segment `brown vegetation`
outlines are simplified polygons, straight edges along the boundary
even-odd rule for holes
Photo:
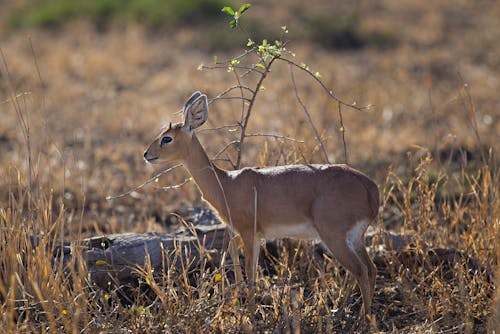
[[[272,265],[261,267],[257,289],[260,300],[255,314],[250,314],[245,300],[224,269],[207,267],[190,277],[187,271],[156,272],[150,267],[138,268],[138,285],[125,300],[116,286],[105,292],[89,283],[76,245],[71,273],[52,257],[57,240],[75,241],[100,234],[130,232],[172,232],[180,224],[170,214],[203,204],[193,182],[166,191],[162,187],[179,184],[188,176],[178,168],[124,197],[105,199],[129,191],[158,173],[142,161],[143,150],[165,122],[180,120],[175,113],[194,89],[213,97],[235,83],[232,72],[196,70],[200,63],[211,64],[214,55],[197,46],[204,29],[185,27],[158,32],[134,23],[124,26],[97,27],[81,18],[57,28],[14,30],[1,27],[0,119],[0,327],[10,332],[96,332],[100,331],[237,332],[249,329],[273,332],[381,331],[396,332],[484,332],[498,328],[498,296],[493,306],[498,269],[500,213],[499,169],[500,98],[499,3],[491,1],[458,3],[403,1],[341,3],[315,0],[302,9],[299,1],[290,1],[287,7],[256,0],[248,16],[265,18],[266,25],[287,25],[296,62],[305,62],[342,100],[373,107],[367,110],[344,109],[343,116],[349,163],[376,179],[382,194],[382,210],[371,234],[370,252],[379,268],[371,324],[358,322],[361,300],[355,284],[333,260],[317,261],[309,245],[286,243],[276,251]],[[241,165],[268,165],[325,161],[303,108],[296,98],[287,65],[276,66],[259,94],[248,128],[250,133],[273,133],[305,141],[301,143],[270,137],[248,137]],[[337,105],[309,77],[296,73],[297,90],[310,113],[332,162],[343,162],[343,147]],[[318,36],[306,31],[310,21],[293,14],[296,7],[310,18],[330,12],[361,17],[355,36],[362,42],[353,49],[322,45]],[[212,104],[207,127],[215,128],[239,121],[242,106],[236,101],[218,100]],[[199,136],[212,157],[237,136],[230,128],[199,131]],[[400,234],[404,248],[393,251],[385,240],[389,232]],[[391,35],[389,44],[365,43],[365,38],[378,38]],[[237,52],[217,52],[218,60],[233,57]],[[37,248],[29,240],[33,233],[41,238]],[[232,167],[222,160],[220,166]]]

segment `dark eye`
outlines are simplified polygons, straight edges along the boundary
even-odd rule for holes
[[[172,142],[173,138],[169,136],[165,136],[160,139],[160,146],[162,146],[171,142]]]

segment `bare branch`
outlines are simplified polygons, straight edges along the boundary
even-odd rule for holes
[[[113,196],[108,196],[107,195],[106,200],[111,200],[124,197],[132,193],[133,192],[141,189],[148,184],[154,181],[161,176],[169,172],[170,172],[179,167],[183,165],[182,164],[178,164],[173,166],[162,171],[138,186],[133,188],[126,192]]]
[[[222,161],[228,163],[232,166],[233,169],[236,169],[235,163],[232,161],[228,155],[227,156],[226,154],[227,158],[215,158],[211,159],[212,162],[217,161]]]
[[[252,72],[256,72],[262,75],[264,73],[254,64],[251,65],[253,66],[238,65],[234,65],[232,66],[236,69],[242,69],[247,71],[243,72],[242,77],[243,77]]]
[[[233,90],[237,89],[241,89],[249,91],[252,94],[254,94],[254,90],[247,86],[241,85],[235,85],[233,86],[228,88],[222,92],[217,95],[217,96],[210,100],[210,103],[216,100],[221,98],[229,93]]]
[[[341,104],[342,103],[338,102],[338,111],[340,124],[341,128],[340,129],[342,138],[344,154],[344,160],[345,164],[348,164],[347,147],[345,136],[345,132],[346,130],[344,126],[342,114],[341,109]]]
[[[262,52],[259,48],[265,45],[252,47],[236,57],[227,60],[223,62],[215,61],[213,66],[209,66],[201,65],[200,68],[207,69],[221,69],[228,68],[234,74],[237,84],[227,89],[209,102],[219,99],[236,100],[234,99],[241,99],[241,118],[238,125],[220,127],[219,129],[223,128],[234,129],[233,131],[240,130],[239,140],[231,141],[215,155],[214,159],[220,159],[220,156],[226,152],[228,148],[234,145],[237,149],[236,164],[232,163],[231,159],[224,161],[230,161],[235,168],[241,168],[242,158],[245,147],[245,137],[271,137],[277,139],[281,139],[299,143],[303,143],[304,141],[280,135],[273,134],[259,133],[247,134],[247,128],[257,96],[262,87],[263,82],[269,73],[272,65],[276,59],[281,60],[289,64],[291,77],[296,98],[304,111],[308,119],[315,136],[318,146],[322,153],[326,162],[330,164],[327,152],[320,133],[315,126],[311,116],[304,101],[301,99],[295,79],[293,69],[295,67],[303,71],[314,79],[321,86],[328,96],[338,103],[338,108],[344,153],[344,159],[346,163],[348,162],[347,147],[345,136],[345,128],[343,123],[341,106],[345,106],[357,110],[362,110],[370,108],[370,106],[357,106],[356,103],[347,103],[339,98],[323,83],[318,74],[311,71],[308,67],[298,64],[291,59],[283,58],[286,55],[294,55],[283,47],[288,43],[285,41],[277,53],[269,52]],[[258,74],[257,81],[255,87],[251,88],[242,84],[245,78],[249,73],[254,73]],[[234,90],[239,90],[239,96],[227,96]],[[247,93],[251,93],[249,97],[244,96]],[[242,69],[246,72],[241,73]]]
[[[230,59],[223,62],[215,62],[217,65],[230,63],[233,59],[239,60],[245,57],[250,54],[254,53],[256,51],[256,47],[252,47],[241,54],[240,55]]]
[[[269,69],[273,63],[279,57],[273,56],[267,65],[265,65],[265,70],[262,74],[255,87],[255,89],[248,107],[244,118],[241,123],[242,125],[242,129],[240,138],[239,142],[237,159],[236,166],[239,169],[241,165],[241,159],[244,146],[244,142],[246,135],[246,131],[251,114],[255,101],[261,86],[266,77],[269,72]]]
[[[264,73],[264,72],[259,69],[256,64],[253,64],[252,67],[244,66],[238,66],[238,68],[242,68],[247,70],[240,76],[243,78],[250,74],[251,73],[255,72],[261,75]]]
[[[212,159],[216,159],[230,147],[234,145],[238,146],[239,142],[238,140],[234,140],[225,145],[220,151],[216,153]]]
[[[250,66],[246,65],[238,64],[232,64],[235,60],[239,61],[244,58],[254,53],[257,48],[253,48],[246,51],[242,54],[234,58],[220,62],[215,62],[214,65],[206,65],[202,64],[197,68],[201,70],[206,69],[210,70],[219,69],[224,69],[231,65],[234,68],[239,68],[247,70],[243,75],[244,76],[250,72],[255,71],[262,75],[263,71],[259,70],[256,64],[251,64]]]
[[[305,72],[311,76],[316,82],[320,84],[320,85],[330,97],[342,105],[351,108],[358,110],[365,110],[371,108],[371,105],[364,106],[360,107],[358,106],[354,103],[349,103],[345,102],[336,96],[334,94],[332,90],[327,87],[326,86],[319,78],[306,67],[304,67],[288,59],[280,57],[279,60],[281,60]]]
[[[328,156],[328,155],[324,146],[319,133],[316,128],[314,124],[311,116],[306,106],[300,97],[298,93],[298,91],[293,71],[293,67],[291,65],[290,68],[290,72],[291,78],[293,85],[296,98],[302,107],[308,119],[317,141],[320,146],[323,153],[325,159],[327,163],[330,163]]]
[[[180,183],[178,184],[169,186],[161,187],[162,190],[175,190],[180,188],[191,181],[193,181],[193,179],[194,178],[190,177],[188,178],[187,178]]]
[[[289,137],[281,135],[264,133],[253,133],[251,134],[246,134],[246,137],[271,137],[275,139],[281,139],[290,141],[298,143],[304,143],[304,141]]]
[[[240,96],[229,96],[227,97],[221,97],[212,99],[211,101],[212,103],[215,99],[220,100],[242,100],[250,103],[251,99]]]
[[[250,103],[250,99],[246,99],[244,97],[244,93],[242,87],[241,81],[236,69],[233,69],[233,72],[238,83],[238,87],[240,87],[241,108],[241,119],[243,119],[243,115],[245,111],[245,100],[249,101]]]
[[[238,123],[234,123],[236,124],[225,125],[217,127],[211,128],[206,128],[197,130],[197,133],[205,132],[209,131],[213,131],[225,129],[231,129],[228,131],[236,131],[236,127],[237,128],[242,126]]]

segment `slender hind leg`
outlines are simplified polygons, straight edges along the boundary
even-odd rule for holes
[[[357,248],[357,252],[359,257],[360,256],[363,262],[364,262],[368,269],[368,274],[370,281],[370,300],[373,300],[377,273],[377,269],[375,265],[369,256],[363,244],[360,244]]]
[[[371,295],[372,291],[371,286],[371,279],[369,273],[369,267],[365,263],[366,261],[361,253],[358,255],[355,249],[351,249],[345,237],[343,238],[337,238],[334,240],[323,240],[334,256],[340,263],[347,270],[354,276],[361,291],[365,314],[366,315],[370,315],[371,303]]]

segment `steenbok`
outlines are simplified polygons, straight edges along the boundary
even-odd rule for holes
[[[364,243],[364,232],[377,215],[379,206],[379,194],[377,186],[372,180],[360,172],[345,165],[289,165],[276,167],[258,168],[251,167],[238,170],[228,171],[218,168],[210,159],[193,131],[206,121],[208,114],[207,96],[196,91],[183,106],[184,122],[171,125],[153,141],[144,153],[145,160],[150,163],[180,162],[189,171],[207,202],[213,206],[223,220],[231,225],[243,240],[245,252],[245,268],[247,277],[253,285],[258,259],[261,239],[290,238],[321,240],[334,257],[355,277],[361,291],[365,314],[369,316],[376,278],[376,268],[366,251]]]

